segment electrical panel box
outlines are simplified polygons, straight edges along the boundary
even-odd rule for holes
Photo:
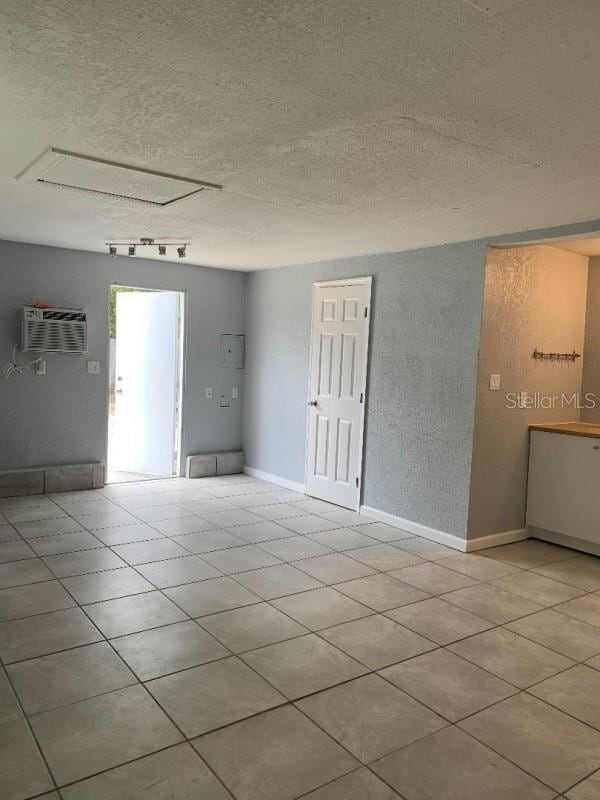
[[[49,352],[73,354],[82,354],[88,351],[88,325],[87,314],[83,309],[63,308],[43,308],[32,306],[24,306],[21,310],[21,351]]]
[[[245,335],[222,334],[221,341],[223,362],[223,366],[236,369],[243,369],[245,357]]]

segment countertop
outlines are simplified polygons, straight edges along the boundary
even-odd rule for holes
[[[572,436],[587,437],[600,439],[600,425],[590,424],[575,422],[570,423],[538,424],[528,426],[532,430],[568,435]]]

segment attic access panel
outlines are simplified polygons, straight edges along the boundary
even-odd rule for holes
[[[160,208],[170,206],[206,190],[223,188],[220,185],[109,161],[57,149],[51,147],[17,176],[17,180],[25,181],[68,190],[140,203]]]

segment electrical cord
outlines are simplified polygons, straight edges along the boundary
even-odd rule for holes
[[[16,360],[17,352],[19,348],[19,344],[15,344],[12,353],[12,361],[5,365],[2,373],[4,378],[8,379],[16,374],[21,375],[28,373],[36,364],[43,360],[41,357],[29,362],[20,365]]]

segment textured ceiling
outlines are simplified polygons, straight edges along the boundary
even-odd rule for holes
[[[190,239],[192,263],[243,268],[274,266],[352,255],[406,249],[600,217],[600,3],[596,0],[530,0],[493,3],[500,11],[492,16],[461,0],[102,0],[0,0],[0,237],[99,251],[106,239],[148,236]],[[223,192],[207,192],[172,208],[150,209],[14,181],[14,177],[49,146],[225,185]]]

